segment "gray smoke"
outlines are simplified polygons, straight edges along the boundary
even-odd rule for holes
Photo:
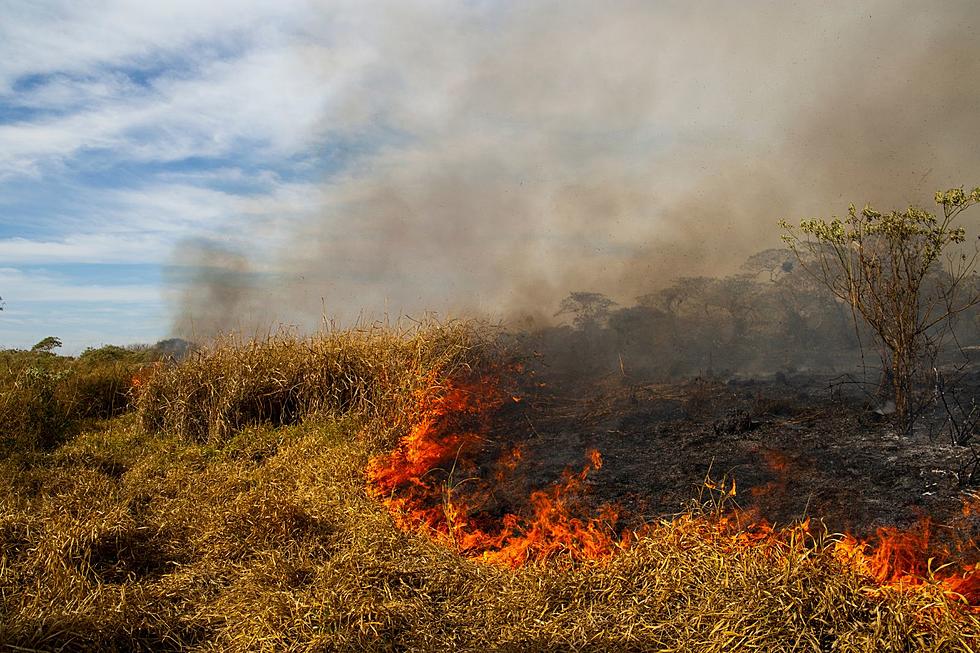
[[[779,244],[776,220],[843,212],[850,201],[894,209],[912,202],[926,205],[939,187],[980,183],[979,3],[843,2],[600,2],[561,0],[523,3],[333,3],[321,9],[322,28],[350,30],[343,44],[367,52],[358,83],[349,85],[323,122],[331,137],[373,142],[351,166],[324,179],[322,210],[288,234],[282,252],[255,243],[250,257],[272,276],[254,279],[244,258],[207,257],[206,273],[185,279],[176,325],[180,332],[193,322],[197,334],[278,321],[312,325],[325,313],[342,321],[426,311],[547,319],[570,290],[592,290],[626,302],[682,276],[731,273],[750,253]]]
[[[251,270],[247,257],[224,244],[210,240],[197,239],[180,242],[174,255],[174,264],[168,268],[169,284],[178,290],[177,302],[182,309],[177,315],[173,330],[179,334],[191,337],[204,337],[231,331],[251,334],[266,314],[265,308],[259,304],[262,279]]]

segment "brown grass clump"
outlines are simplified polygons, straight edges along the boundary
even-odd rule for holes
[[[180,365],[162,366],[142,383],[137,404],[143,425],[152,432],[173,432],[197,441],[223,441],[246,426],[262,424],[277,426],[294,424],[311,417],[354,415],[372,418],[384,433],[377,434],[383,442],[385,434],[404,429],[413,397],[428,386],[471,367],[486,364],[492,348],[489,328],[470,322],[424,323],[405,328],[376,327],[323,333],[307,338],[283,331],[265,340],[244,342],[230,336],[196,352]]]
[[[762,546],[732,547],[731,534],[709,526],[712,515],[699,513],[651,525],[635,543],[608,560],[579,563],[559,560],[512,570],[464,559],[423,535],[400,532],[385,509],[365,494],[365,464],[390,434],[378,421],[401,424],[411,416],[398,415],[414,391],[477,362],[483,347],[451,326],[436,333],[330,335],[320,342],[285,337],[231,351],[227,342],[153,378],[138,415],[124,415],[47,453],[0,460],[0,649],[129,651],[134,650],[244,651],[420,650],[770,651],[970,651],[980,634],[980,618],[947,601],[938,585],[913,592],[869,591],[872,583],[834,553],[832,539],[800,529],[797,536]],[[289,421],[270,404],[295,397]],[[314,399],[315,386],[327,397]]]

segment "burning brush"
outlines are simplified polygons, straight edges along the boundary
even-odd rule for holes
[[[580,470],[566,469],[559,480],[546,487],[528,492],[517,507],[501,499],[526,462],[520,443],[506,448],[494,459],[487,459],[495,417],[509,404],[521,399],[501,390],[500,378],[487,374],[470,382],[454,381],[436,385],[417,396],[417,416],[412,427],[391,452],[374,457],[367,468],[367,492],[384,504],[401,530],[424,533],[466,557],[512,567],[561,557],[577,561],[605,559],[661,525],[648,523],[637,530],[616,530],[621,521],[621,510],[611,503],[592,508],[586,500],[589,474],[603,466],[600,452],[592,449]],[[980,572],[975,564],[962,564],[963,552],[976,551],[977,545],[972,539],[950,545],[936,542],[931,524],[925,519],[914,529],[881,528],[867,541],[848,535],[819,537],[811,533],[810,521],[777,529],[750,510],[743,510],[734,505],[735,485],[708,481],[705,488],[714,499],[707,510],[691,511],[673,520],[671,526],[699,537],[720,538],[731,551],[760,546],[776,555],[801,547],[830,547],[839,560],[873,581],[868,591],[911,590],[938,583],[951,601],[968,604],[975,611],[980,604]],[[773,458],[771,467],[785,472],[786,460]],[[964,518],[970,519],[977,504],[964,507]],[[751,493],[755,495],[773,490],[768,486]]]
[[[391,453],[374,458],[367,470],[369,492],[384,503],[401,529],[422,530],[468,557],[515,566],[563,555],[576,559],[598,558],[611,554],[620,541],[612,529],[618,518],[616,508],[605,504],[596,516],[586,516],[582,500],[589,474],[603,465],[599,451],[590,451],[580,471],[565,470],[560,481],[544,489],[532,491],[526,502],[530,509],[520,512],[503,511],[494,489],[510,480],[520,467],[523,451],[520,446],[511,447],[490,465],[489,481],[481,475],[478,459],[483,453],[493,414],[507,401],[517,402],[521,399],[501,393],[497,379],[487,376],[468,384],[452,383],[420,397],[417,423]]]

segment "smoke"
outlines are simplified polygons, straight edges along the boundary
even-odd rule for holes
[[[224,244],[209,240],[199,239],[180,242],[174,257],[174,265],[169,268],[169,284],[180,289],[178,301],[183,310],[178,314],[174,327],[175,333],[194,336],[211,335],[228,331],[242,332],[257,326],[256,316],[265,314],[263,308],[257,304],[259,279],[251,269],[245,256]]]
[[[730,273],[752,252],[778,245],[777,219],[843,212],[850,201],[894,209],[912,202],[926,205],[937,188],[978,183],[980,92],[974,83],[980,73],[979,4],[969,1],[934,4],[897,2],[594,2],[561,0],[524,3],[328,3],[309,29],[332,34],[334,55],[315,63],[325,77],[344,51],[358,52],[359,68],[347,74],[322,120],[324,141],[358,142],[363,154],[322,182],[322,205],[311,219],[294,224],[280,251],[257,245],[261,261],[215,257],[203,250],[210,273],[186,279],[178,309],[178,332],[193,322],[197,333],[279,320],[312,325],[323,313],[343,321],[425,311],[548,318],[569,290],[598,290],[624,303],[682,276]],[[249,265],[273,272],[259,281],[248,276]]]

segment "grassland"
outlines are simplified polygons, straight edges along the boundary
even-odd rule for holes
[[[158,365],[132,397],[137,410],[102,420],[83,418],[53,441],[10,437],[0,468],[0,644],[34,650],[119,650],[326,651],[339,650],[976,651],[980,621],[931,583],[912,591],[879,587],[835,553],[832,538],[798,528],[754,546],[734,546],[733,533],[713,527],[713,514],[693,506],[690,514],[649,526],[642,537],[609,559],[574,562],[560,558],[514,570],[463,558],[422,534],[399,531],[385,508],[366,494],[364,470],[371,457],[392,447],[410,425],[419,393],[437,392],[444,379],[483,371],[503,359],[492,338],[467,324],[424,325],[411,331],[375,330],[326,334],[309,339],[284,335],[259,343],[221,342],[178,365]]]

